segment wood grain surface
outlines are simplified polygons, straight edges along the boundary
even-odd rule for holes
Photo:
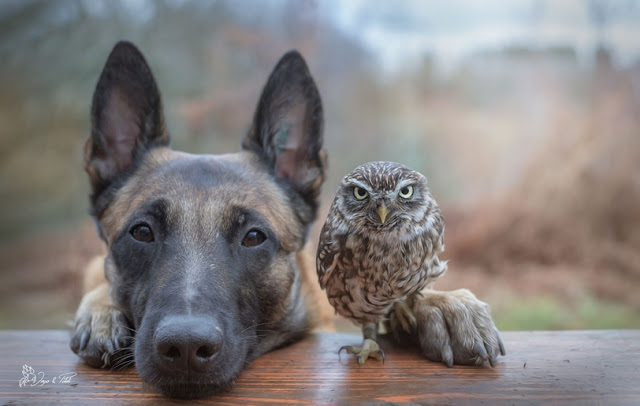
[[[398,404],[565,404],[640,405],[640,330],[539,332],[510,332],[502,333],[508,355],[501,358],[496,368],[461,367],[449,368],[422,358],[414,349],[398,348],[388,341],[381,341],[387,357],[385,364],[370,360],[361,368],[351,356],[343,354],[340,359],[336,353],[340,346],[360,342],[360,336],[349,334],[315,334],[301,342],[261,357],[246,368],[231,391],[224,394],[191,402],[166,399],[141,382],[134,368],[121,371],[98,370],[87,367],[68,348],[68,331],[0,331],[0,405],[42,405],[49,404],[72,405],[129,404],[141,405],[212,404],[220,405],[363,404],[373,405]],[[41,380],[39,384],[28,383],[20,387],[23,365],[30,366]]]

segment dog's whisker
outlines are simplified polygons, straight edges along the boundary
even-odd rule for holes
[[[251,329],[254,329],[258,327],[266,325],[271,324],[270,322],[265,322],[261,323],[258,323],[247,327],[239,332],[239,334],[241,334]]]
[[[137,330],[136,329],[129,326],[123,326],[125,325],[119,327],[121,327],[122,328],[129,331],[129,332],[133,333],[134,336],[137,332]],[[133,339],[133,336],[132,337]]]
[[[110,369],[120,371],[135,365],[135,360],[133,358],[123,361],[119,361]]]

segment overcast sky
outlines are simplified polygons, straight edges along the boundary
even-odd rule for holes
[[[601,40],[614,50],[614,62],[622,66],[635,62],[640,55],[640,0],[603,0],[598,3],[604,6],[606,20],[599,31],[590,10],[590,0],[448,0],[444,1],[416,0],[391,1],[381,0],[324,0],[318,2],[322,12],[340,28],[362,41],[372,52],[380,57],[386,69],[392,70],[420,59],[427,52],[433,52],[440,63],[453,64],[473,51],[498,49],[511,45],[523,45],[531,47],[569,46],[575,49],[581,62],[587,64],[591,62],[595,45]]]
[[[474,52],[485,50],[499,50],[505,46],[518,45],[528,47],[568,46],[576,50],[580,62],[588,66],[593,58],[595,46],[601,41],[613,51],[614,63],[626,67],[640,58],[640,0],[220,0],[235,9],[236,18],[244,20],[273,15],[275,24],[280,24],[278,17],[284,9],[296,4],[299,11],[304,11],[304,6],[315,7],[318,15],[364,45],[372,54],[377,56],[384,71],[392,72],[422,60],[426,54],[432,54],[436,63],[445,68],[455,66],[456,62]],[[156,0],[119,0],[119,4],[132,18],[144,23],[153,23]],[[112,0],[81,0],[88,13],[96,15],[107,12]],[[165,0],[170,6],[179,7],[187,3],[205,8],[217,4],[212,0]],[[0,0],[0,15],[11,9],[29,4],[23,0]],[[605,18],[603,24],[597,25],[593,17],[594,4],[603,9]],[[61,6],[59,16],[64,21],[66,8]]]

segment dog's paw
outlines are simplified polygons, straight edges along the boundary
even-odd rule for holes
[[[70,343],[70,348],[90,366],[96,368],[107,368],[117,365],[118,361],[128,354],[132,341],[132,331],[124,314],[116,308],[110,305],[95,303],[86,310],[81,307],[76,316],[75,327]]]
[[[491,318],[489,305],[479,300],[466,288],[453,291],[445,292],[427,290],[415,296],[412,308],[417,321],[417,326],[412,338],[417,340],[423,353],[427,359],[438,362],[442,362],[450,367],[454,364],[469,365],[488,365],[492,366],[496,364],[498,355],[505,355],[505,349],[498,331]]]

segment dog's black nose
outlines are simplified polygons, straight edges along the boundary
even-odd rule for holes
[[[173,315],[164,317],[157,326],[155,336],[155,342],[157,353],[161,363],[168,368],[184,371],[206,372],[215,362],[216,355],[221,350],[223,343],[222,332],[215,320],[209,317],[195,316],[177,316]]]

